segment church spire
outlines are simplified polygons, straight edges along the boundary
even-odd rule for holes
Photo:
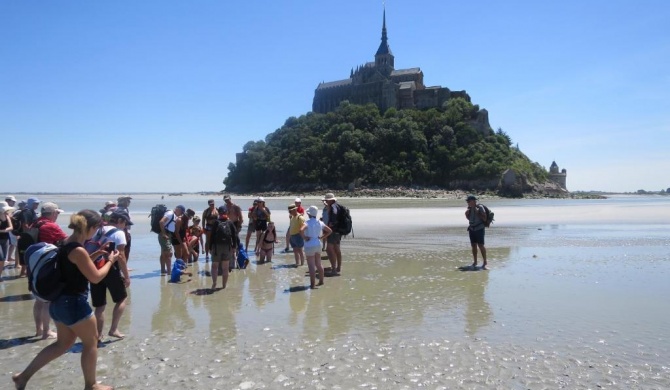
[[[381,39],[381,43],[375,55],[375,63],[377,66],[384,65],[389,65],[392,69],[394,66],[394,57],[388,44],[388,41],[386,25],[385,8],[384,4],[383,19],[382,34]]]

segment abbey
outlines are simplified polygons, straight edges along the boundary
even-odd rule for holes
[[[425,87],[423,79],[423,73],[420,68],[394,69],[394,58],[388,43],[385,15],[384,10],[381,43],[375,55],[375,61],[366,63],[351,71],[349,79],[320,83],[315,91],[312,112],[326,113],[335,109],[341,102],[346,100],[354,104],[375,103],[382,113],[390,108],[402,109],[407,108],[417,108],[422,109],[441,106],[445,102],[451,98],[460,97],[470,101],[469,95],[464,91],[454,91],[438,86]],[[488,126],[488,119],[487,114],[485,120]]]

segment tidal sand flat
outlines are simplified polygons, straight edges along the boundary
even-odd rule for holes
[[[208,293],[210,264],[203,259],[190,268],[195,276],[175,285],[159,274],[156,234],[149,233],[147,212],[160,198],[143,194],[131,206],[134,224],[130,302],[119,328],[128,336],[122,340],[106,339],[99,350],[98,379],[122,389],[157,388],[214,389],[313,388],[322,389],[407,389],[421,387],[437,389],[516,389],[561,388],[670,389],[670,313],[667,298],[670,293],[670,225],[662,218],[670,214],[668,197],[617,197],[604,200],[485,200],[496,213],[496,221],[486,234],[490,271],[472,270],[463,201],[386,199],[340,199],[353,210],[354,236],[342,240],[344,262],[341,276],[328,278],[322,287],[310,291],[306,267],[293,268],[293,254],[281,254],[279,244],[272,264],[257,265],[253,256],[248,270],[233,270],[226,290]],[[18,279],[10,268],[0,286],[0,349],[1,381],[10,386],[12,373],[22,370],[47,341],[33,340],[32,303],[24,279]],[[41,370],[30,382],[30,388],[72,389],[81,387],[80,348],[77,344],[70,352]],[[84,207],[99,208],[105,197],[69,196],[56,200],[68,213]],[[288,223],[286,208],[289,199],[270,199],[269,203],[281,237]],[[180,202],[201,212],[207,199],[195,196],[164,200],[171,208]],[[234,199],[246,208],[250,199]],[[303,203],[320,205],[317,199],[305,199]],[[68,216],[61,216],[60,225],[66,225]]]

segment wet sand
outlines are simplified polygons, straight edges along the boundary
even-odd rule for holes
[[[486,201],[496,213],[496,224],[487,231],[490,271],[470,271],[471,258],[462,203],[426,200],[341,200],[352,208],[355,238],[343,239],[343,276],[327,278],[325,286],[310,291],[306,267],[292,268],[294,256],[276,253],[272,264],[251,264],[247,270],[233,271],[227,289],[207,294],[209,265],[202,256],[190,281],[172,285],[158,273],[156,235],[149,233],[142,200],[135,203],[130,303],[119,327],[128,337],[118,341],[108,338],[99,351],[98,378],[118,388],[250,389],[271,388],[370,389],[403,388],[466,389],[607,388],[626,389],[662,389],[670,387],[670,341],[667,330],[670,323],[668,307],[670,265],[668,225],[661,216],[670,214],[670,201],[621,198],[598,201]],[[20,371],[47,342],[30,339],[34,326],[25,279],[15,279],[10,269],[0,285],[0,364],[3,368],[0,382],[11,385],[11,374]],[[29,388],[73,389],[82,387],[79,345],[43,369],[31,380]],[[283,199],[269,201],[282,236],[286,223]],[[111,304],[106,319],[111,320]]]

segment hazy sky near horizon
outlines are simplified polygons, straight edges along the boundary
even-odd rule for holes
[[[0,133],[3,139],[5,168],[0,180],[1,192],[188,192],[221,190],[228,166],[249,140],[260,140],[283,125],[287,118],[309,112],[317,83],[347,78],[351,69],[373,59],[381,37],[382,1],[363,0],[319,1],[121,1],[107,2],[75,1],[0,1]],[[426,84],[467,91],[474,103],[488,110],[492,128],[502,128],[529,158],[548,168],[553,161],[568,171],[567,189],[615,191],[658,190],[670,187],[670,22],[670,1],[655,0],[479,1],[387,1],[386,6],[388,37],[397,68],[421,67]]]

